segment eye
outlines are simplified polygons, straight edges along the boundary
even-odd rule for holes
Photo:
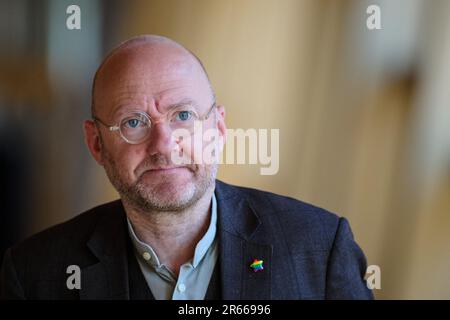
[[[124,126],[125,124],[125,127],[133,129],[143,125],[143,122],[140,120],[135,118],[131,118],[131,119],[126,120]]]
[[[193,113],[190,111],[180,111],[176,113],[176,115],[175,120],[180,121],[184,121],[191,120],[193,116]]]

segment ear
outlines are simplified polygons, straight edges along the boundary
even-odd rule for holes
[[[100,137],[98,129],[93,120],[86,120],[84,123],[84,130],[85,142],[90,152],[93,157],[97,162],[99,164],[103,166],[102,149],[102,145],[100,141],[101,137]]]
[[[217,127],[219,131],[223,143],[220,147],[221,151],[223,148],[223,146],[226,142],[226,134],[227,130],[225,122],[225,107],[222,105],[218,105],[217,108]]]

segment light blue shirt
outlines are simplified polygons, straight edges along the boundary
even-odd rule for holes
[[[160,300],[200,300],[204,299],[218,256],[218,243],[216,235],[217,223],[217,201],[213,193],[210,224],[205,234],[196,246],[193,258],[180,267],[178,278],[168,267],[160,263],[158,256],[151,246],[141,241],[136,235],[133,229],[132,223],[128,220],[128,230],[135,249],[136,256],[141,270],[148,285],[155,299]]]

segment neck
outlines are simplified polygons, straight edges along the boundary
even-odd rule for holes
[[[214,190],[213,185],[199,200],[190,207],[178,212],[143,212],[130,205],[123,201],[125,210],[128,217],[138,238],[143,242],[151,246],[155,251],[161,263],[165,265],[177,275],[181,265],[193,258],[196,245],[204,235],[209,227],[211,215],[211,201]]]

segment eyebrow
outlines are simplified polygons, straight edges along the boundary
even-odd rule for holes
[[[179,102],[168,106],[167,109],[167,111],[179,108],[180,107],[186,106],[199,107],[197,103],[194,100],[190,99],[184,99]]]
[[[116,107],[114,112],[113,113],[113,118],[115,118],[119,116],[121,116],[129,112],[137,111],[142,112],[143,110],[136,108],[129,107],[134,105],[133,104],[125,103],[124,104],[120,104]],[[166,108],[165,112],[168,112],[175,109],[185,106],[191,106],[198,109],[199,105],[193,100],[189,98],[185,98],[180,101],[176,103],[170,105]],[[135,104],[138,105],[140,104]]]

